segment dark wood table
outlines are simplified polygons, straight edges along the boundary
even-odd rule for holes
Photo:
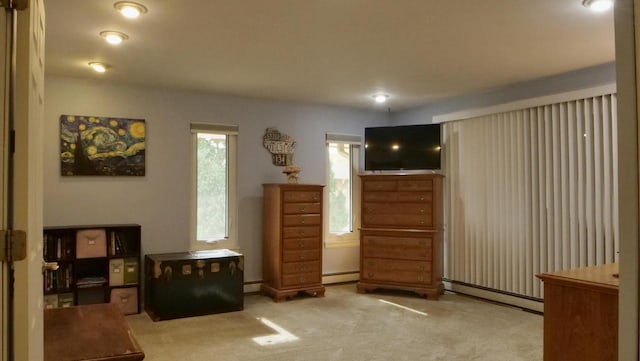
[[[538,275],[544,282],[544,361],[617,361],[618,333],[618,290],[619,282],[616,276],[618,272],[618,264],[608,264],[599,266],[581,268]]]
[[[44,361],[98,360],[111,361],[128,361],[143,360],[145,355],[135,339],[124,317],[116,304],[107,303],[103,304],[84,305],[67,308],[44,309]]]

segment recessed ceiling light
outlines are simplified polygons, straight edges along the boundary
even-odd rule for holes
[[[117,45],[121,43],[129,38],[126,34],[120,32],[114,31],[101,31],[99,35],[105,39],[108,43],[115,45]]]
[[[114,8],[121,13],[125,17],[134,19],[147,12],[147,8],[139,3],[127,1],[119,1],[114,4]]]
[[[583,5],[588,8],[596,12],[602,12],[607,10],[613,7],[615,1],[611,0],[583,0]]]
[[[95,71],[99,73],[104,73],[110,66],[104,63],[98,62],[89,62],[88,65]]]
[[[373,97],[376,103],[383,103],[387,101],[389,97],[389,95],[385,94],[377,94],[373,96]]]

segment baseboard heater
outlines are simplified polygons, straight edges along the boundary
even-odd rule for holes
[[[457,281],[446,279],[443,280],[445,290],[480,298],[520,308],[531,311],[542,313],[543,311],[543,299],[520,295],[503,291]]]

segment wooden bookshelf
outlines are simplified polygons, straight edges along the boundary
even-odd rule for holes
[[[55,308],[98,303],[113,303],[118,304],[123,314],[140,313],[140,304],[141,226],[137,224],[111,224],[109,225],[84,225],[45,227],[43,234],[43,257],[46,262],[57,263],[58,269],[45,271],[43,276],[44,308]]]

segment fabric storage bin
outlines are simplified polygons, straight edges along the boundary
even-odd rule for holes
[[[64,308],[66,307],[70,307],[74,305],[74,298],[72,293],[66,293],[62,294],[58,294],[58,307]]]
[[[138,312],[138,292],[137,287],[130,287],[126,288],[115,288],[111,290],[110,302],[118,305],[123,314],[127,315],[130,314],[134,314]]]
[[[44,295],[43,299],[44,307],[45,309],[56,308],[58,307],[58,295],[56,294],[52,294],[50,295]]]
[[[106,229],[84,229],[76,231],[76,258],[91,258],[106,257]]]
[[[139,262],[137,258],[124,258],[124,276],[123,283],[127,285],[138,284],[139,270]]]
[[[122,286],[124,283],[124,278],[125,272],[124,267],[125,264],[124,259],[111,259],[109,263],[109,286]]]

